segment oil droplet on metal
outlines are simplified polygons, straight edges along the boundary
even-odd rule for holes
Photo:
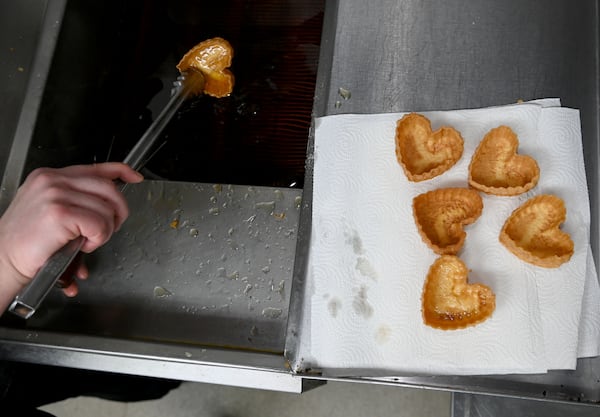
[[[172,295],[172,293],[163,287],[159,286],[155,286],[157,287],[154,287],[154,296],[158,298],[164,298]]]
[[[345,100],[347,100],[351,98],[351,94],[350,90],[348,90],[342,87],[341,86],[338,90],[338,94]]]
[[[280,296],[280,301],[283,301],[285,297],[285,281],[283,280],[282,279],[276,287],[273,282],[271,285],[271,291],[276,293]]]
[[[272,213],[275,208],[275,201],[268,201],[266,202],[259,202],[255,204],[255,208],[257,209],[261,209],[265,210],[270,213]]]
[[[262,315],[265,317],[273,319],[279,318],[282,314],[283,310],[279,308],[270,307],[266,308],[262,310]]]

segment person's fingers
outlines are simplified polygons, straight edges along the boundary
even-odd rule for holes
[[[101,217],[112,224],[112,229],[117,229],[118,218],[127,216],[128,212],[128,208],[117,208],[113,202],[97,196],[73,190],[65,190],[63,194],[56,199],[56,203],[66,207],[75,207],[92,212]],[[118,213],[119,210],[123,213]]]
[[[105,244],[116,230],[116,224],[114,218],[101,216],[96,213],[80,207],[71,207],[70,210],[74,219],[75,219],[79,231],[78,235],[85,237],[85,241],[81,249],[82,252],[89,253],[101,246]]]
[[[129,214],[127,202],[123,195],[117,190],[113,181],[105,177],[95,175],[90,175],[90,172],[103,170],[93,170],[94,166],[74,166],[60,169],[45,169],[39,170],[31,177],[31,187],[33,193],[43,192],[50,193],[54,188],[57,194],[54,198],[69,197],[71,191],[79,192],[84,195],[79,196],[81,201],[87,202],[89,196],[94,196],[100,199],[105,200],[111,205],[116,221],[117,230],[127,218]],[[130,170],[126,165],[117,165],[116,167],[106,166],[106,175],[111,176],[123,169]],[[90,209],[94,209],[91,205]]]
[[[115,213],[119,225],[128,217],[128,208],[126,200],[122,194],[117,190],[115,185],[111,180],[95,176],[88,176],[68,177],[63,175],[53,178],[56,187],[62,187],[64,193],[71,190],[84,194],[105,200],[110,203]]]
[[[81,258],[79,255],[76,261],[77,265],[75,271],[75,276],[79,279],[85,280],[89,277],[89,272],[87,267]],[[64,294],[68,297],[74,297],[78,294],[79,290],[77,283],[75,279],[73,279],[68,286],[62,289]]]
[[[63,245],[72,240],[80,236],[85,237],[85,242],[82,248],[82,252],[90,252],[106,243],[115,230],[115,220],[110,211],[108,215],[103,215],[78,205],[67,205],[54,203],[51,208],[46,209],[46,220],[39,225],[41,233],[55,233],[54,239],[59,243]],[[60,225],[58,230],[55,225]]]
[[[79,270],[83,262],[82,257],[82,253],[79,251],[71,262],[66,268],[57,281],[56,286],[60,288],[65,288],[69,286],[76,277],[80,274]]]
[[[77,284],[75,280],[73,280],[70,285],[62,289],[63,293],[68,297],[75,297],[78,293],[78,288]]]
[[[112,180],[120,179],[124,182],[131,183],[137,183],[143,181],[143,176],[138,172],[132,169],[127,165],[120,162],[107,162],[90,165],[75,165],[63,168],[60,169],[65,171],[68,175],[81,176],[96,176]]]
[[[76,270],[75,275],[80,279],[84,280],[88,278],[89,276],[89,270],[86,264],[81,260]]]

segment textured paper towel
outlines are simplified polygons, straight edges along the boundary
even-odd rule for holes
[[[581,358],[588,357],[594,357],[600,355],[600,285],[597,278],[595,266],[590,246],[588,250],[588,266],[587,275],[582,303],[582,315],[580,319],[578,349],[577,356]]]
[[[420,183],[410,183],[396,160],[394,138],[396,121],[404,114],[348,115],[330,116],[316,120],[313,208],[313,226],[309,263],[310,305],[307,309],[310,341],[306,357],[313,367],[342,370],[346,374],[398,374],[415,373],[438,374],[535,373],[553,369],[572,369],[577,357],[583,291],[588,271],[589,209],[578,116],[577,110],[553,107],[551,101],[479,109],[424,113],[431,121],[434,129],[442,125],[451,125],[458,129],[465,140],[464,156],[454,167],[439,177]],[[542,170],[539,185],[525,195],[514,197],[483,196],[484,208],[481,218],[467,229],[467,238],[460,256],[470,269],[469,282],[483,282],[496,292],[497,306],[493,316],[481,325],[461,330],[444,332],[422,325],[420,302],[423,282],[429,267],[437,257],[420,239],[412,215],[412,199],[420,193],[440,187],[467,186],[467,170],[472,153],[487,131],[501,124],[509,125],[519,136],[520,152],[536,158]],[[565,200],[569,216],[563,228],[572,236],[576,251],[570,262],[556,269],[543,269],[520,261],[497,242],[499,231],[509,214],[528,198],[541,192],[557,194]],[[593,354],[594,342],[584,338],[587,348],[582,350]]]

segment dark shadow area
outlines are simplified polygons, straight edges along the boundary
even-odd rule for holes
[[[218,36],[225,38],[232,44],[235,53],[232,70],[237,79],[233,92],[228,98],[201,97],[187,100],[156,143],[161,148],[148,163],[146,174],[158,178],[183,181],[302,187],[307,144],[313,101],[324,4],[324,0],[303,2],[234,0],[217,2],[134,0],[94,3],[78,0],[70,0],[68,4],[42,103],[26,168],[26,173],[39,166],[55,166],[123,159],[168,100],[172,83],[179,74],[175,66],[187,51],[202,40]]]

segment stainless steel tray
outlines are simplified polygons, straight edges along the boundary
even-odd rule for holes
[[[291,375],[283,357],[299,211],[302,190],[298,188],[157,180],[148,180],[125,191],[132,215],[109,243],[85,258],[93,278],[80,285],[81,293],[74,299],[68,299],[58,290],[53,291],[33,317],[26,321],[6,313],[0,320],[0,359],[22,361],[294,392],[300,392],[313,382]],[[0,83],[7,92],[3,97],[0,125],[7,125],[0,134],[2,179],[0,191],[0,212],[9,204],[28,169],[35,167],[41,157],[49,164],[68,164],[70,147],[62,142],[53,145],[57,154],[36,143],[36,131],[45,121],[50,138],[65,140],[72,116],[63,114],[66,125],[52,131],[53,105],[75,108],[78,102],[93,106],[98,97],[80,95],[82,70],[76,76],[57,65],[73,38],[64,35],[80,24],[96,17],[87,8],[84,16],[79,15],[88,2],[53,0],[49,1],[4,2],[0,7],[0,20],[9,32],[0,37],[10,58],[0,65]],[[170,66],[164,69],[167,94],[177,70]],[[91,148],[86,138],[75,138],[78,147]],[[98,6],[106,14],[112,11],[105,4]],[[67,81],[66,91],[56,88]],[[99,160],[106,156],[106,149],[100,153]],[[110,3],[119,9],[121,1]]]

